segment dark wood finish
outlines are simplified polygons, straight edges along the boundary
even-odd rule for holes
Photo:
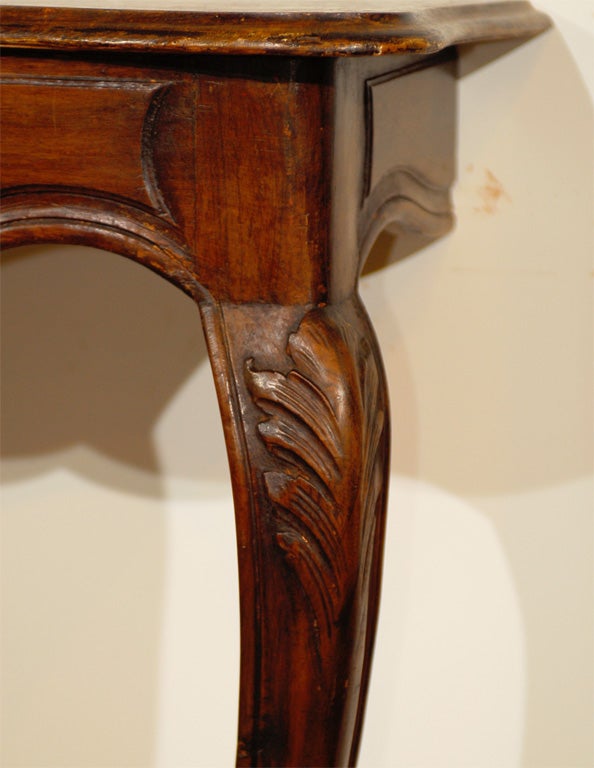
[[[411,53],[430,54],[455,45],[491,40],[520,38],[538,33],[548,26],[547,16],[535,11],[528,1],[480,4],[462,3],[458,7],[440,8],[438,1],[432,8],[398,13],[215,13],[109,10],[51,8],[6,6],[2,10],[3,44],[18,47],[52,49],[150,51],[176,53],[271,54],[298,56],[369,56]]]
[[[377,611],[389,444],[386,394],[379,354],[368,321],[356,295],[326,307],[264,305],[204,304],[202,309],[229,445],[234,480],[242,604],[242,679],[238,755],[238,765],[346,765],[354,763]]]
[[[6,246],[37,242],[84,243],[121,253],[158,272],[196,299],[205,329],[227,442],[236,511],[241,603],[241,682],[237,763],[241,766],[353,766],[359,742],[378,608],[389,450],[387,393],[376,339],[356,293],[359,271],[373,238],[388,223],[436,237],[451,226],[449,190],[453,177],[455,110],[455,42],[535,33],[545,22],[526,2],[484,7],[401,15],[246,17],[164,13],[3,8],[3,38],[9,50],[2,63],[2,239]],[[275,57],[245,56],[247,52],[291,54]],[[409,55],[341,56],[399,51]]]

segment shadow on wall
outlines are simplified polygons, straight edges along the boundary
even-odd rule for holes
[[[76,461],[76,471],[126,491],[126,481],[133,484],[130,492],[160,496],[160,465],[152,436],[162,414],[198,366],[209,365],[199,317],[193,302],[144,268],[113,254],[77,247],[46,247],[17,248],[3,256],[3,400],[2,455],[6,461],[4,475],[6,482],[47,470],[45,458],[58,454],[61,465]],[[178,463],[177,471],[194,477],[198,465],[206,478],[226,479],[226,474],[216,470],[208,444],[198,440],[190,459]],[[192,426],[200,436],[219,428],[218,413],[211,406],[186,413],[186,433]],[[104,477],[95,476],[100,467],[71,450],[82,445],[110,459]],[[141,472],[134,483],[134,473],[117,473],[120,464]]]
[[[172,577],[168,555],[185,499],[196,500],[196,485],[229,484],[219,418],[197,309],[187,297],[148,270],[113,254],[79,247],[34,247],[4,253],[2,268],[2,583],[3,649],[2,763],[8,766],[147,766],[155,764],[164,688],[184,689],[184,684],[167,683],[167,653],[175,639],[163,623],[173,613],[167,593]],[[216,535],[204,523],[205,511],[197,508],[190,525],[194,536],[204,532],[216,547]],[[201,596],[197,596],[206,612],[216,588]],[[191,565],[190,578],[201,578],[200,563]],[[224,556],[235,559],[232,533]],[[193,557],[208,560],[197,541]],[[196,601],[196,584],[187,586]]]
[[[459,177],[454,192],[457,224],[453,234],[433,245],[408,232],[397,238],[381,234],[365,269],[364,291],[380,337],[403,355],[401,371],[396,371],[398,398],[394,405],[401,441],[395,445],[397,471],[416,476],[421,458],[428,480],[463,495],[522,491],[588,476],[591,469],[591,436],[584,428],[584,405],[590,405],[590,357],[583,352],[592,335],[588,280],[592,267],[591,211],[594,164],[591,138],[594,124],[591,100],[558,32],[552,31],[495,63],[498,89],[489,88],[489,67],[477,72],[470,62],[460,68],[475,73],[461,80],[461,101]],[[430,339],[440,343],[422,363],[431,372],[421,382],[406,360],[407,339],[398,338],[400,313],[407,320],[429,318],[439,323]],[[420,432],[413,394],[422,390],[434,393],[429,405],[441,412],[422,415],[435,425],[423,448],[415,447]],[[376,276],[377,269],[394,267]]]
[[[377,660],[391,671],[384,686],[377,667],[373,686],[392,689],[392,705],[385,707],[387,692],[373,700],[367,734],[374,744],[364,745],[365,766],[544,766],[586,768],[592,765],[593,620],[592,397],[592,211],[594,122],[591,97],[559,32],[554,30],[483,69],[461,60],[458,182],[455,189],[456,230],[447,238],[410,258],[400,258],[414,250],[409,237],[379,240],[374,260],[389,267],[364,279],[362,293],[380,337],[392,393],[393,453],[392,527],[386,540],[388,557]],[[401,567],[389,560],[396,552]]]

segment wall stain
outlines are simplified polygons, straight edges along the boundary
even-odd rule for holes
[[[474,207],[475,212],[491,215],[495,214],[498,210],[500,202],[504,200],[511,201],[510,195],[508,195],[499,179],[489,169],[485,169],[485,178],[483,184],[479,187],[477,191],[480,202],[480,205]]]

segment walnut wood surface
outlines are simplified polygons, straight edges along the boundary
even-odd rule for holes
[[[206,13],[182,11],[108,10],[14,6],[3,6],[0,42],[9,47],[90,50],[120,49],[169,53],[276,54],[299,56],[361,56],[406,53],[429,54],[457,44],[530,36],[544,30],[549,24],[546,15],[536,12],[529,2],[494,2],[487,4],[467,4],[456,7],[436,7],[398,13],[284,13],[280,14]]]
[[[353,766],[360,736],[378,606],[388,466],[389,431],[386,387],[375,337],[356,291],[363,259],[375,235],[387,222],[435,237],[452,225],[449,190],[454,175],[455,99],[455,50],[432,55],[335,58],[326,54],[383,50],[383,36],[397,47],[419,20],[396,17],[326,19],[319,28],[319,17],[247,20],[247,28],[232,17],[73,12],[7,8],[2,11],[5,42],[15,48],[2,61],[2,240],[6,246],[37,242],[82,243],[121,253],[156,271],[195,299],[204,324],[231,465],[237,527],[241,608],[241,675],[237,763],[241,766]],[[522,32],[535,31],[543,21],[522,2],[507,11],[483,36],[517,35],[516,12],[531,22]],[[254,50],[295,51],[296,56],[176,55],[179,50],[245,51],[246,28]],[[445,24],[446,38],[423,38],[424,51],[458,39]],[[135,55],[134,50],[169,51],[169,56]],[[114,53],[88,51],[100,47],[122,48]],[[394,23],[405,37],[393,36]]]
[[[229,444],[236,505],[242,612],[242,685],[240,707],[238,766],[295,766],[352,765],[355,761],[377,614],[389,448],[387,401],[381,362],[367,318],[355,294],[339,303],[322,307],[219,304],[201,306]]]

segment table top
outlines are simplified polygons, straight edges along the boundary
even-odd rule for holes
[[[529,2],[506,0],[495,2],[476,0],[470,4],[449,0],[337,0],[324,1],[321,12],[319,0],[276,0],[268,4],[259,0],[178,0],[170,3],[160,0],[17,0],[9,5],[0,4],[0,44],[10,48],[142,51],[176,53],[262,54],[313,56],[375,55],[406,53],[433,53],[453,45],[532,36],[550,25],[547,16],[535,10]]]

